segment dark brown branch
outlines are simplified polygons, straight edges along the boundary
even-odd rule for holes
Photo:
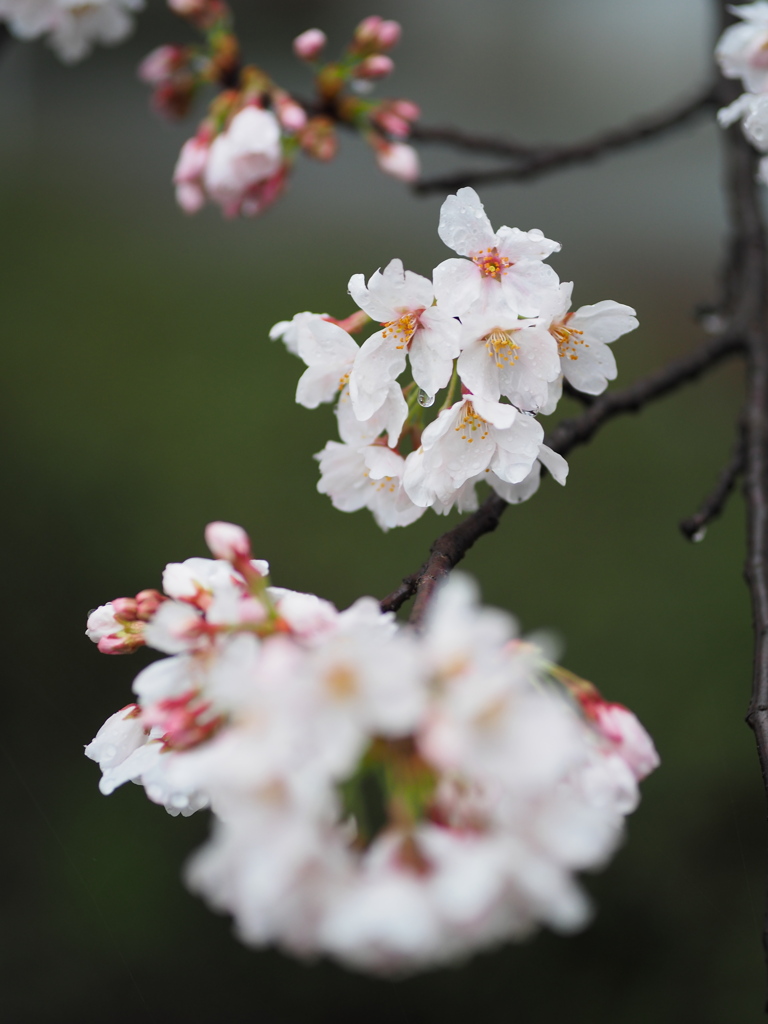
[[[696,541],[702,540],[707,526],[722,513],[729,497],[745,467],[745,435],[743,421],[739,426],[738,435],[728,462],[722,471],[712,491],[704,500],[696,513],[681,521],[679,525],[681,531],[689,540]]]
[[[491,136],[478,135],[451,127],[424,126],[416,122],[411,130],[410,139],[417,142],[445,144],[465,150],[508,157],[531,157],[541,150],[547,150],[555,148],[551,146],[540,146],[525,144],[513,139],[507,139]]]
[[[748,368],[745,420],[746,456],[744,483],[747,512],[747,551],[745,574],[751,596],[754,636],[754,655],[752,689],[746,720],[755,735],[764,788],[768,796],[768,304],[766,293],[768,274],[768,248],[756,178],[757,156],[737,125],[724,133],[726,191],[729,205],[730,245],[726,269],[724,312],[732,328],[742,330],[747,344]],[[722,83],[722,101],[727,102],[738,94],[739,88],[734,83]],[[763,945],[768,962],[768,905],[763,923]],[[726,20],[724,0],[717,1]]]
[[[635,382],[626,388],[605,394],[595,399],[581,415],[561,421],[544,441],[563,456],[575,447],[590,440],[603,424],[620,414],[637,411],[650,402],[693,380],[728,356],[743,350],[744,346],[740,338],[728,335],[710,340],[689,354],[672,362],[665,367]],[[417,595],[410,621],[419,622],[438,582],[446,576],[482,535],[494,531],[507,505],[497,494],[491,494],[479,510],[442,535],[431,545],[429,559],[415,572],[404,579],[398,588],[381,601],[382,610],[398,610],[410,597]]]
[[[716,103],[715,89],[710,85],[692,99],[663,114],[647,118],[624,127],[610,131],[571,145],[531,147],[527,152],[518,142],[510,141],[508,154],[522,158],[512,165],[483,170],[468,170],[416,182],[415,191],[423,193],[436,191],[449,192],[464,186],[490,182],[524,180],[571,165],[591,161],[607,154],[650,139],[682,125]],[[455,132],[455,144],[465,145],[468,140],[473,140],[466,148],[481,150],[483,141],[493,143],[488,151],[497,154],[503,153],[503,140],[489,140]],[[435,141],[448,141],[449,129],[435,129]],[[421,136],[413,135],[423,141],[429,129],[421,128]]]

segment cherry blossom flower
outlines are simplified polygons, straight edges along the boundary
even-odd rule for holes
[[[457,369],[463,383],[472,393],[484,399],[495,402],[503,395],[519,409],[536,412],[547,402],[548,384],[556,379],[560,372],[557,345],[541,319],[523,320],[499,296],[478,313],[471,310],[462,318],[461,351]]]
[[[205,167],[204,182],[207,195],[221,206],[226,216],[255,214],[276,197],[282,182],[283,162],[280,125],[272,112],[253,106],[247,106],[235,114],[227,128],[213,140]]]
[[[339,326],[322,318],[309,316],[296,326],[296,352],[308,367],[297,384],[296,397],[297,403],[307,408],[316,408],[320,403],[333,401],[348,382],[353,365],[360,350],[353,338]]]
[[[505,226],[494,232],[475,189],[465,187],[446,199],[441,209],[438,234],[446,245],[468,259],[448,259],[435,268],[433,279],[438,306],[452,315],[462,316],[480,297],[485,301],[497,298],[496,289],[500,290],[506,302],[522,316],[537,316],[557,287],[558,280],[554,270],[541,261],[560,249],[560,244],[547,238],[537,229],[526,231]]]
[[[314,321],[329,319],[327,314],[319,314],[306,311],[295,314],[291,321],[281,321],[273,325],[269,333],[270,340],[282,340],[289,352],[294,355],[299,355],[299,334],[303,327]]]
[[[543,450],[543,429],[537,421],[510,406],[488,401],[469,394],[445,411],[423,431],[420,448],[408,457],[404,479],[404,488],[416,505],[428,506],[437,500],[442,506],[451,505],[458,490],[469,481],[481,478],[481,474],[492,473],[506,484],[518,485],[525,481]],[[564,459],[547,449],[548,468],[555,468],[555,479],[564,484],[568,469]]]
[[[316,596],[277,588],[259,589],[247,534],[231,523],[212,523],[205,533],[218,560],[197,558],[167,566],[164,578],[169,600],[157,603],[146,626],[152,641],[169,607],[189,610],[211,642],[146,666],[133,681],[136,701],[109,718],[85,751],[102,769],[100,788],[105,795],[131,780],[172,815],[211,807],[213,838],[191,859],[186,883],[218,909],[232,913],[241,940],[253,945],[273,943],[301,957],[330,954],[350,967],[382,974],[401,974],[454,961],[502,941],[524,938],[543,924],[565,932],[585,925],[591,911],[574,873],[602,866],[622,837],[624,816],[638,803],[638,779],[655,766],[655,752],[642,728],[624,707],[605,704],[593,688],[561,670],[562,680],[533,644],[518,640],[516,622],[504,613],[480,607],[475,586],[458,576],[438,591],[420,634],[400,625],[372,599],[361,599],[343,613]],[[255,625],[239,608],[260,601],[268,613]],[[369,790],[379,793],[382,819],[370,813]],[[240,601],[218,602],[237,591]]]
[[[610,380],[618,376],[613,352],[606,346],[638,326],[635,310],[628,306],[607,299],[569,312],[573,283],[561,283],[557,302],[551,309],[549,331],[556,342],[562,376],[575,388],[583,393],[595,395],[602,393]],[[555,398],[559,398],[560,382]]]
[[[727,78],[741,78],[746,89],[752,93],[765,92],[768,88],[768,2],[760,0],[756,3],[728,7],[731,12],[743,20],[742,22],[729,26],[720,37],[715,52],[723,74]]]
[[[49,44],[64,62],[73,63],[82,59],[90,53],[94,43],[113,45],[123,41],[133,29],[132,13],[143,9],[145,0],[24,0],[0,0],[0,21],[4,21],[13,35],[25,40],[45,35]]]
[[[315,457],[320,464],[321,476],[318,486],[320,493],[328,494],[334,506],[342,511],[355,511],[366,507],[372,512],[378,525],[385,531],[393,527],[409,525],[421,516],[426,509],[414,504],[402,485],[407,461],[397,452],[390,449],[396,445],[407,409],[400,389],[391,382],[390,397],[368,421],[357,421],[347,391],[343,393],[337,409],[337,416],[342,443],[331,441]],[[389,425],[389,448],[383,445],[380,436],[386,427],[390,405],[393,409],[394,420]]]
[[[402,261],[394,258],[383,270],[375,271],[366,286],[363,274],[354,275],[349,282],[349,292],[357,304],[374,320],[382,324],[383,329],[369,337],[361,347],[350,377],[350,393],[356,415],[361,419],[367,419],[380,408],[390,384],[402,373],[409,357],[415,383],[431,397],[448,383],[452,372],[453,360],[459,353],[459,323],[433,304],[434,296],[431,281],[410,271],[404,271]]]
[[[210,140],[206,134],[200,134],[184,142],[173,175],[173,182],[176,187],[176,201],[186,213],[195,213],[204,206],[206,200],[204,177],[210,149]]]

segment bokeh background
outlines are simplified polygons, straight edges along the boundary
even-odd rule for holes
[[[753,740],[743,721],[750,685],[750,611],[742,574],[745,511],[739,494],[700,545],[682,540],[676,522],[696,509],[728,455],[741,398],[741,369],[735,365],[609,428],[573,455],[567,488],[546,481],[535,500],[509,511],[496,535],[482,540],[465,561],[490,602],[515,611],[525,630],[549,628],[562,637],[565,664],[637,711],[657,741],[664,765],[647,783],[624,847],[604,874],[584,879],[597,907],[593,926],[573,939],[548,934],[477,957],[468,965],[397,982],[369,979],[323,961],[309,965],[239,946],[226,919],[215,916],[182,888],[180,865],[207,834],[206,816],[173,820],[130,785],[106,800],[97,791],[98,770],[81,752],[106,717],[130,699],[130,681],[147,658],[102,658],[82,635],[89,607],[158,583],[164,563],[205,552],[201,531],[210,519],[230,519],[247,527],[279,584],[325,595],[343,607],[361,594],[383,595],[420,564],[431,540],[448,525],[430,513],[409,529],[382,534],[365,512],[344,516],[317,493],[314,454],[333,435],[332,415],[292,404],[301,364],[266,338],[270,325],[303,309],[352,312],[345,282],[396,257],[425,274],[449,254],[435,233],[441,196],[420,198],[378,173],[365,146],[348,137],[333,165],[300,163],[287,196],[258,221],[224,222],[215,208],[188,219],[175,207],[169,180],[178,149],[195,125],[169,126],[151,114],[134,66],[149,48],[189,36],[158,0],[151,1],[130,43],[66,69],[41,45],[12,44],[0,55],[0,215],[2,219],[2,500],[6,647],[1,725],[4,802],[0,1003],[9,1022],[250,1021],[266,1024],[573,1020],[601,1024],[758,1022],[764,995],[759,930],[765,889],[765,810]],[[396,74],[379,91],[419,101],[425,124],[447,123],[539,141],[574,139],[663,107],[695,91],[708,74],[715,22],[710,0],[418,0],[391,0],[378,13],[404,23]],[[532,183],[482,189],[492,222],[543,230],[564,244],[552,263],[583,305],[609,297],[636,306],[642,327],[616,344],[621,385],[697,343],[693,308],[714,296],[724,229],[717,130],[706,119],[656,143]],[[312,25],[323,26],[336,48],[371,7],[360,0],[267,5],[234,1],[247,55],[288,86],[306,90],[305,70],[289,55],[292,36]],[[470,158],[423,146],[427,171],[467,165]]]

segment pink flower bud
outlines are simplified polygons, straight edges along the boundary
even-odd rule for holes
[[[397,138],[407,138],[410,133],[411,126],[409,122],[396,114],[390,109],[384,109],[375,114],[375,121],[381,128],[389,134]]]
[[[137,618],[144,621],[148,621],[156,612],[160,605],[169,599],[155,589],[147,589],[138,593],[135,598],[137,607]]]
[[[181,47],[170,45],[165,45],[157,48],[149,53],[140,64],[137,72],[140,80],[152,85],[157,85],[169,78],[178,67],[183,53]]]
[[[282,97],[275,101],[275,111],[280,122],[285,129],[292,132],[299,131],[304,128],[307,122],[307,114],[299,104],[289,97]]]
[[[651,738],[634,714],[622,705],[598,700],[593,705],[591,711],[599,732],[617,746],[618,753],[639,780],[644,778],[659,765],[660,761],[658,754]]]
[[[394,63],[392,59],[382,54],[374,54],[365,58],[357,67],[354,72],[354,76],[359,79],[377,79],[382,78],[390,74],[394,68]]]
[[[187,17],[198,15],[203,13],[207,5],[207,0],[167,0],[169,8],[176,14]]]
[[[112,601],[112,609],[115,617],[126,621],[135,621],[137,617],[137,611],[138,609],[136,600],[132,598],[117,598]]]
[[[249,537],[241,527],[227,522],[216,521],[208,524],[205,530],[205,537],[207,545],[215,557],[233,562],[243,559],[251,560],[251,546]]]
[[[390,109],[398,116],[408,121],[412,122],[416,120],[420,117],[421,113],[420,107],[411,101],[398,99],[390,102]]]
[[[396,45],[400,38],[402,29],[399,23],[393,20],[384,20],[378,28],[377,39],[378,44],[381,49],[388,49]]]
[[[368,47],[376,45],[379,29],[383,21],[379,15],[373,15],[368,17],[361,21],[355,30],[353,40],[360,46]]]
[[[142,723],[145,728],[157,727],[163,730],[162,741],[166,749],[183,750],[188,749],[207,739],[224,722],[221,716],[209,716],[211,702],[200,702],[197,692],[192,690],[176,698],[168,698],[157,702],[144,709],[142,715]]]
[[[382,171],[405,182],[413,182],[418,179],[420,172],[420,162],[416,150],[410,145],[399,142],[390,143],[382,140],[375,146],[377,163]]]
[[[349,334],[353,334],[357,332],[367,325],[370,321],[370,317],[363,310],[359,310],[342,319],[337,319],[330,316],[324,316],[323,319],[339,326]]]
[[[114,655],[134,653],[140,647],[146,645],[143,636],[143,623],[132,624],[131,631],[126,630],[98,639],[97,647],[100,653]]]
[[[312,28],[304,32],[295,38],[293,42],[293,50],[297,57],[304,60],[310,61],[318,57],[326,45],[327,41],[327,37],[320,29]]]

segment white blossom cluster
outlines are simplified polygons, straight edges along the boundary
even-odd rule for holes
[[[360,970],[398,974],[453,960],[500,941],[525,937],[542,924],[565,932],[585,925],[590,911],[574,872],[602,866],[621,840],[624,817],[638,804],[638,781],[659,763],[652,742],[631,711],[604,701],[593,687],[546,663],[541,650],[517,638],[515,622],[504,613],[478,606],[474,586],[456,576],[437,594],[421,633],[399,625],[369,597],[340,612],[319,597],[269,586],[266,562],[252,560],[249,539],[238,526],[214,522],[205,533],[215,559],[195,558],[165,567],[162,595],[155,590],[116,600],[90,614],[88,636],[112,654],[145,644],[170,656],[146,666],[134,680],[135,702],[109,718],[85,752],[102,767],[101,791],[107,793],[131,779],[174,815],[211,807],[214,836],[187,864],[186,882],[215,908],[233,914],[240,937],[251,945],[272,943],[303,957],[328,954]]]
[[[740,120],[745,135],[758,151],[768,154],[768,1],[759,0],[751,4],[728,7],[729,11],[741,19],[739,23],[729,26],[719,40],[715,52],[724,78],[740,79],[746,91],[732,103],[718,112],[718,120],[724,128]],[[768,185],[768,155],[759,162],[758,179]]]
[[[438,236],[461,257],[447,259],[435,268],[431,280],[406,270],[396,258],[366,282],[361,273],[351,277],[348,291],[362,312],[340,322],[321,314],[302,313],[273,327],[270,336],[279,339],[308,366],[297,387],[296,402],[309,408],[335,401],[341,442],[330,441],[318,455],[321,477],[318,487],[343,512],[368,507],[383,530],[412,523],[429,507],[440,513],[477,508],[476,484],[484,480],[509,503],[525,500],[538,489],[542,464],[561,485],[569,470],[564,459],[544,444],[544,430],[535,415],[554,412],[565,381],[586,394],[598,395],[616,375],[616,362],[608,345],[638,325],[633,308],[608,300],[570,312],[572,283],[562,283],[545,260],[561,246],[538,231],[505,227],[494,231],[475,190],[463,187],[442,204]],[[359,346],[345,327],[369,319],[381,327]],[[428,423],[425,413],[445,388],[437,416]],[[408,365],[413,380],[403,387],[398,381]]]
[[[70,63],[77,62],[89,54],[94,43],[115,44],[124,40],[133,29],[132,13],[144,8],[144,0],[0,0],[0,21],[6,23],[11,33],[20,39],[27,40],[45,36],[49,44],[63,61]]]

